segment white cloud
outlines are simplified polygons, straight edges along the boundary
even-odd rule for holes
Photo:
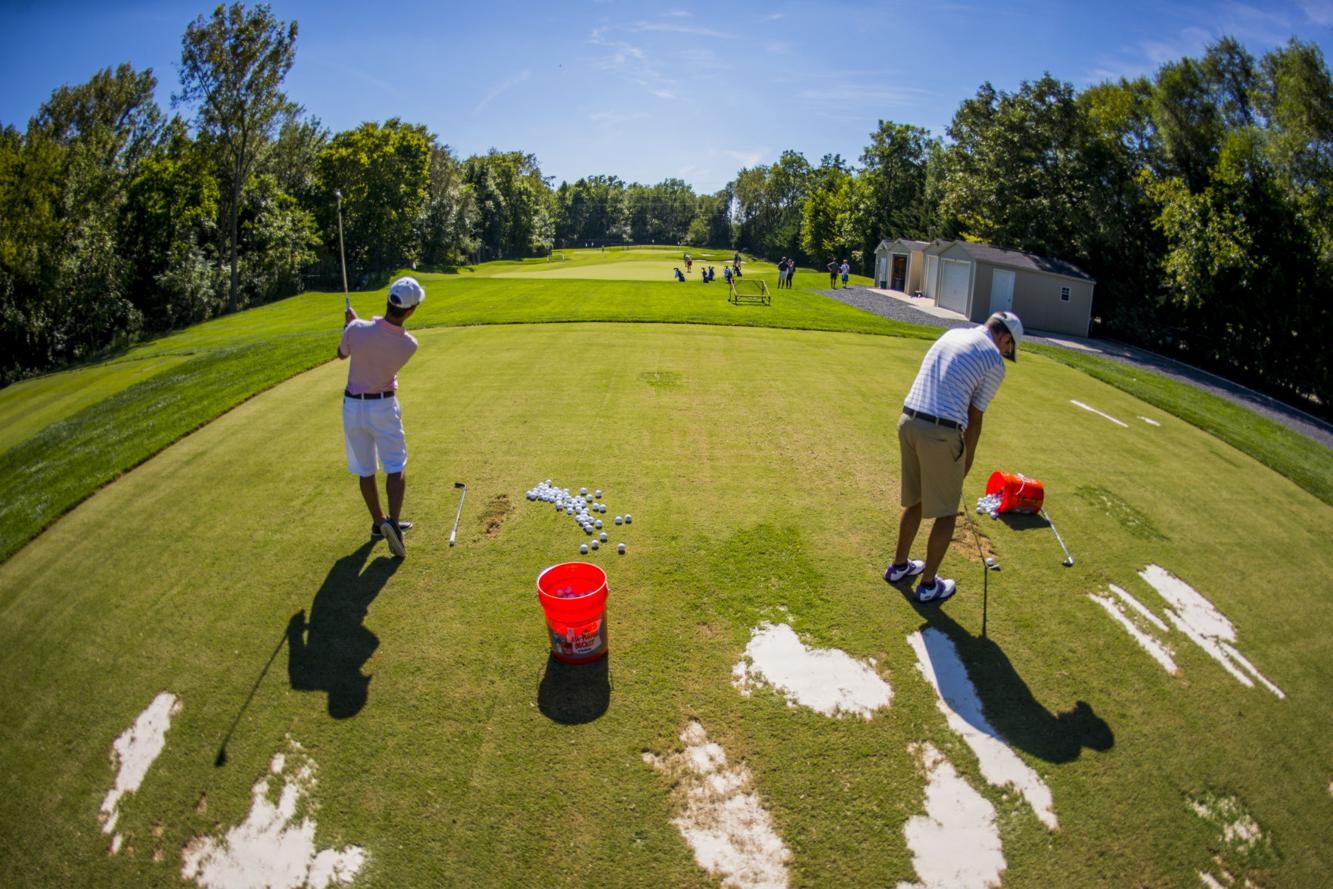
[[[721,149],[720,154],[733,159],[743,167],[747,168],[756,166],[762,159],[770,154],[770,150],[766,148],[756,149]]]
[[[1308,19],[1313,23],[1322,27],[1328,27],[1333,26],[1333,0],[1301,0],[1300,5]]]
[[[653,95],[663,99],[672,100],[678,98],[671,90],[665,89],[654,89],[652,91]]]

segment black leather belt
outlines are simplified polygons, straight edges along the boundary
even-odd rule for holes
[[[950,419],[937,417],[933,415],[906,407],[904,407],[902,412],[909,417],[948,428],[959,430],[963,428],[962,424],[956,421]]]
[[[394,390],[375,393],[354,393],[344,390],[345,397],[361,400],[377,400],[395,397],[396,393]]]

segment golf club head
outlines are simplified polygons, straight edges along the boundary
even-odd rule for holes
[[[455,482],[454,485],[455,488],[460,488],[466,490],[467,486],[464,482]]]
[[[1074,564],[1074,560],[1072,556],[1070,556],[1065,559],[1063,563],[1064,567],[1072,567]]]

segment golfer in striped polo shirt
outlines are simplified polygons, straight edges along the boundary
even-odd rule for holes
[[[1014,361],[1024,333],[1020,319],[1010,311],[993,314],[984,325],[947,331],[929,349],[907,397],[897,426],[901,455],[901,513],[894,560],[884,574],[891,584],[920,575],[915,594],[919,602],[942,601],[955,593],[956,581],[936,575],[953,535],[964,479],[971,468],[981,433],[984,413],[1005,377],[1004,359]],[[923,517],[934,519],[924,561],[908,558]]]

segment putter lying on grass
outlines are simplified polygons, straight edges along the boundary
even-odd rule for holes
[[[467,491],[467,487],[465,483],[461,482],[455,482],[455,488],[461,488],[462,492],[454,524],[449,539],[449,546],[453,547],[455,543],[455,539],[458,523],[461,516],[461,512]]]
[[[1055,535],[1066,557],[1062,564],[1066,567],[1072,567],[1074,564],[1074,560],[1058,531],[1043,508],[1039,511],[1043,518],[1047,521]]]

